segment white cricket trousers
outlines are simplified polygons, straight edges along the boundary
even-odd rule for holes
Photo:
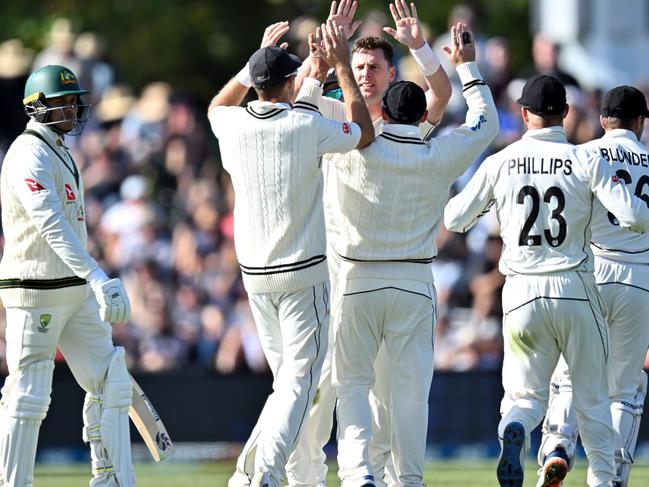
[[[605,259],[596,258],[595,276],[601,296],[606,304],[611,348],[608,366],[608,385],[611,402],[625,402],[633,403],[640,382],[644,380],[642,370],[649,344],[649,267],[644,264],[629,264],[616,262]]]
[[[334,338],[332,325],[329,334],[329,343],[323,364],[319,385],[313,404],[309,411],[309,421],[300,436],[295,449],[289,458],[286,468],[289,487],[325,487],[328,468],[326,462],[326,455],[323,449],[330,439],[333,425],[333,418],[336,402],[336,397],[332,382],[331,370]],[[373,429],[369,447],[370,462],[375,475],[375,483],[377,487],[387,487],[384,478],[394,484],[395,475],[393,471],[391,459],[389,412],[390,378],[390,361],[383,344],[379,350],[375,363],[375,383],[370,393],[369,399],[372,412]],[[332,248],[328,248],[327,257],[331,288],[331,323],[335,322],[335,317],[340,311],[340,299],[336,291],[340,273],[340,257]]]
[[[99,319],[98,303],[91,294],[84,303],[38,308],[6,308],[7,326],[6,332],[7,360],[9,374],[3,388],[2,426],[0,436],[0,456],[7,471],[2,472],[6,485],[19,487],[32,486],[33,472],[39,426],[49,407],[55,353],[58,345],[76,380],[86,392],[98,395],[102,393],[105,377],[114,352],[110,326]],[[20,438],[13,437],[11,429],[16,427],[15,434],[20,434]],[[14,425],[15,418],[24,418]],[[25,451],[14,451],[17,447]]]
[[[649,315],[649,266],[642,264],[631,264],[597,257],[595,261],[595,277],[601,297],[606,307],[606,316],[609,327],[610,349],[608,364],[608,388],[614,427],[617,440],[615,449],[619,452],[625,451],[633,455],[646,391],[645,375],[642,370],[649,343],[649,327],[646,320]],[[557,446],[562,446],[570,456],[574,456],[577,426],[574,412],[571,407],[572,401],[572,387],[570,374],[563,359],[558,365],[552,379],[557,391],[554,395],[544,425],[547,435],[542,444],[539,461]],[[623,462],[623,454],[616,459],[618,463]]]
[[[352,279],[345,282],[342,291],[340,316],[336,317],[334,335],[333,382],[338,398],[337,414],[338,424],[338,454],[339,476],[343,487],[357,487],[374,480],[369,457],[369,444],[372,433],[372,416],[368,396],[375,382],[374,363],[382,342],[390,359],[390,421],[391,447],[394,465],[400,485],[406,487],[422,487],[428,416],[428,399],[433,373],[433,346],[435,311],[435,297],[433,284],[415,281],[379,279]]]
[[[502,418],[498,427],[498,435],[502,438],[506,425],[513,421],[521,422],[525,428],[527,449],[529,444],[529,434],[539,424],[547,409],[550,379],[562,352],[573,377],[574,403],[583,444],[589,460],[588,486],[608,485],[614,476],[614,434],[609,407],[606,368],[609,352],[608,329],[593,274],[583,272],[564,272],[551,275],[534,276],[526,275],[508,276],[502,293],[504,318],[503,328],[504,342],[503,385],[505,393],[501,406]]]
[[[249,294],[249,300],[261,344],[274,377],[273,390],[266,402],[251,435],[238,459],[235,473],[229,482],[229,487],[248,486],[254,473],[266,472],[270,475],[271,487],[280,487],[285,478],[285,469],[290,454],[294,449],[299,436],[308,423],[310,407],[315,396],[328,343],[329,313],[329,282],[323,282],[311,287],[292,292]]]

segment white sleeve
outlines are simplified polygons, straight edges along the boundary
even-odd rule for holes
[[[317,151],[319,155],[330,153],[345,153],[355,149],[360,140],[361,134],[360,127],[355,123],[334,121],[323,117],[316,120],[318,131],[318,146]]]
[[[20,202],[38,232],[64,263],[78,276],[83,278],[99,267],[97,263],[90,255],[79,239],[62,212],[62,206],[56,189],[56,185],[47,151],[35,145],[29,145],[20,149],[14,156],[21,163],[11,165],[9,179],[12,191]]]
[[[591,189],[606,209],[615,215],[621,227],[629,228],[634,231],[642,233],[649,232],[649,209],[643,200],[633,195],[622,179],[618,177],[610,164],[596,154],[589,154],[594,160],[591,164],[593,168],[591,180]]]
[[[495,138],[499,129],[497,110],[489,88],[481,78],[479,70],[474,62],[468,62],[458,66],[457,71],[463,86],[463,95],[467,101],[468,109],[464,124],[445,135],[432,139],[431,142],[437,154],[437,160],[443,161],[439,168],[452,182],[462,175]]]
[[[299,108],[309,110],[317,110],[326,118],[339,121],[346,121],[346,115],[344,103],[334,99],[323,96],[322,84],[316,79],[307,77],[304,80],[301,88],[297,96],[294,104],[294,108]]]
[[[464,232],[471,228],[477,222],[480,217],[488,212],[494,202],[493,191],[493,186],[488,169],[490,159],[486,159],[481,165],[469,182],[459,194],[449,200],[444,211],[444,223],[446,228],[451,231],[460,232]]]
[[[224,135],[224,128],[227,127],[227,123],[228,111],[238,107],[216,106],[209,111],[208,115],[208,119],[210,123],[212,131],[217,138],[219,138]]]

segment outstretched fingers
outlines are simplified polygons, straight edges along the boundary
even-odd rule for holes
[[[395,4],[391,3],[390,2],[389,8],[392,16],[395,22],[396,25],[401,18],[401,16],[396,7]]]
[[[397,4],[397,8],[402,18],[404,18],[411,17],[406,0],[396,0],[395,3]]]
[[[336,0],[333,0],[331,4],[330,9],[329,16],[331,16],[336,15],[337,11],[337,4]]]
[[[262,40],[261,47],[266,47],[276,45],[279,40],[289,29],[289,21],[283,21],[272,24],[265,29],[264,34]]]
[[[412,17],[416,19],[419,23],[419,19],[417,10],[416,6],[414,2],[413,1],[410,5],[412,14]]]

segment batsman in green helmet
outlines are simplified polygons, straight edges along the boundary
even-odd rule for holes
[[[2,390],[0,405],[0,487],[25,487],[33,485],[33,473],[39,430],[49,408],[56,349],[60,348],[75,378],[86,393],[83,411],[83,439],[89,444],[92,469],[91,487],[134,487],[135,479],[131,458],[128,412],[132,397],[132,387],[123,348],[114,346],[109,323],[126,323],[130,318],[130,301],[120,279],[108,277],[88,251],[83,179],[66,141],[66,136],[80,134],[89,114],[89,107],[80,100],[88,91],[80,88],[75,74],[64,66],[50,65],[34,71],[26,82],[23,103],[29,119],[25,131],[14,140],[7,152],[0,171],[0,204],[5,245],[0,265],[0,298],[6,314],[6,355],[9,374]]]
[[[33,72],[29,77],[25,86],[23,102],[26,114],[36,122],[47,125],[60,134],[79,135],[82,131],[90,116],[91,106],[81,102],[81,96],[90,92],[80,88],[76,77],[67,67],[56,65],[47,65]]]

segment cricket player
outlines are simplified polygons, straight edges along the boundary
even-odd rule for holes
[[[452,49],[448,49],[449,59],[458,72],[469,109],[464,124],[447,135],[425,142],[418,125],[427,119],[425,92],[413,82],[400,81],[389,87],[382,100],[383,131],[368,148],[337,157],[338,203],[341,214],[339,238],[331,243],[341,260],[339,287],[340,312],[334,317],[333,383],[337,398],[339,476],[343,487],[375,486],[375,480],[369,457],[369,442],[373,431],[369,395],[375,379],[373,367],[379,348],[383,344],[391,366],[387,381],[392,392],[389,412],[390,446],[398,486],[422,487],[428,416],[428,399],[433,372],[433,347],[436,301],[431,264],[436,254],[435,242],[450,187],[497,135],[498,118],[494,101],[475,64],[475,51],[473,43],[465,25],[452,27]]]
[[[649,254],[649,235],[631,232],[620,226],[615,214],[609,212],[597,201],[593,210],[591,248],[595,257],[595,277],[599,291],[606,305],[606,316],[609,326],[610,351],[607,364],[610,407],[616,438],[615,447],[616,479],[614,486],[628,487],[630,470],[632,464],[647,387],[647,375],[642,369],[649,344],[649,329],[646,320],[649,315],[649,270],[647,266]],[[649,181],[649,150],[639,142],[646,118],[649,114],[645,98],[641,91],[631,86],[619,86],[607,92],[602,99],[600,122],[606,134],[601,138],[580,146],[602,157],[637,196],[647,201],[647,185]],[[573,463],[578,429],[573,404],[573,395],[569,372],[565,362],[561,360],[553,377],[548,410],[543,427],[543,439],[539,454],[539,461],[542,466],[539,486],[558,486]]]
[[[290,487],[324,487],[327,469],[323,448],[329,440],[333,423],[335,396],[331,380],[331,347],[323,367],[317,398],[310,411],[310,421],[287,465],[287,473]],[[424,39],[421,24],[414,4],[409,8],[405,1],[396,1],[389,6],[396,28],[385,27],[384,31],[408,48],[424,76],[429,89],[426,91],[427,117],[420,125],[422,136],[428,135],[440,120],[451,94],[451,85],[438,60]],[[376,135],[381,132],[383,125],[381,114],[381,100],[387,89],[395,79],[394,52],[390,42],[374,37],[362,37],[355,41],[352,48],[352,69],[374,124]],[[389,358],[381,347],[376,363],[377,378],[371,397],[375,428],[370,447],[373,469],[377,474],[376,485],[383,485],[383,468],[390,455],[389,402]],[[336,154],[325,156],[325,189],[324,204],[328,246],[328,263],[332,289],[332,318],[338,311],[336,292],[336,282],[339,272],[339,258],[331,244],[339,238],[339,228],[340,209],[336,202],[338,185],[335,167]],[[346,121],[343,104],[337,100],[323,97],[320,83],[307,80],[302,87],[302,101],[318,106],[325,117]],[[338,4],[332,2],[329,19],[337,20],[344,29],[348,38],[352,36],[360,22],[353,19],[357,3],[344,0]],[[320,65],[319,74],[311,73],[311,77],[324,81],[326,72]]]
[[[644,232],[649,229],[649,210],[603,158],[568,143],[562,124],[568,111],[563,84],[553,77],[538,74],[527,81],[518,100],[527,130],[522,139],[486,159],[463,191],[450,200],[445,210],[444,222],[449,230],[465,232],[494,204],[501,226],[500,233],[504,244],[499,266],[506,279],[502,295],[504,345],[502,418],[498,427],[502,450],[496,473],[501,486],[520,487],[523,483],[524,458],[529,446],[529,434],[543,418],[547,405],[550,378],[562,353],[573,379],[573,397],[583,442],[589,461],[588,486],[611,486],[615,473],[613,454],[614,437],[607,391],[606,366],[609,355],[608,328],[593,273],[593,255],[589,245],[591,238],[590,221],[595,212],[595,196],[607,210],[615,214],[620,225]]]
[[[327,152],[345,152],[368,145],[374,138],[373,128],[366,108],[352,74],[348,47],[339,27],[332,21],[323,27],[323,55],[338,73],[350,122],[338,122],[322,118],[313,107],[291,108],[290,104],[299,60],[275,44],[288,29],[288,22],[279,22],[266,29],[262,46],[249,60],[249,77],[259,98],[244,108],[239,106],[249,88],[235,76],[213,99],[207,112],[214,133],[218,139],[224,167],[231,175],[235,193],[235,246],[261,343],[274,376],[273,393],[269,396],[251,436],[238,460],[236,470],[228,486],[279,487],[284,479],[286,462],[308,418],[307,413],[315,394],[328,341],[329,289],[326,259],[326,240],[322,202],[323,179],[320,158]]]
[[[113,346],[109,322],[124,323],[131,317],[129,299],[120,280],[108,278],[88,252],[83,183],[79,170],[66,144],[67,136],[80,134],[89,116],[90,106],[83,103],[81,97],[89,92],[80,88],[76,76],[65,66],[48,65],[32,73],[26,81],[23,103],[29,119],[26,129],[11,145],[3,162],[0,180],[0,195],[5,246],[0,266],[0,298],[6,310],[7,327],[6,336],[8,375],[3,388],[0,409],[0,486],[31,487],[39,429],[49,407],[56,348],[60,348],[76,380],[86,392],[83,410],[83,439],[90,444],[93,477],[90,487],[126,487],[135,485],[135,476],[131,461],[128,410],[131,400],[131,380],[126,368],[123,348]]]

